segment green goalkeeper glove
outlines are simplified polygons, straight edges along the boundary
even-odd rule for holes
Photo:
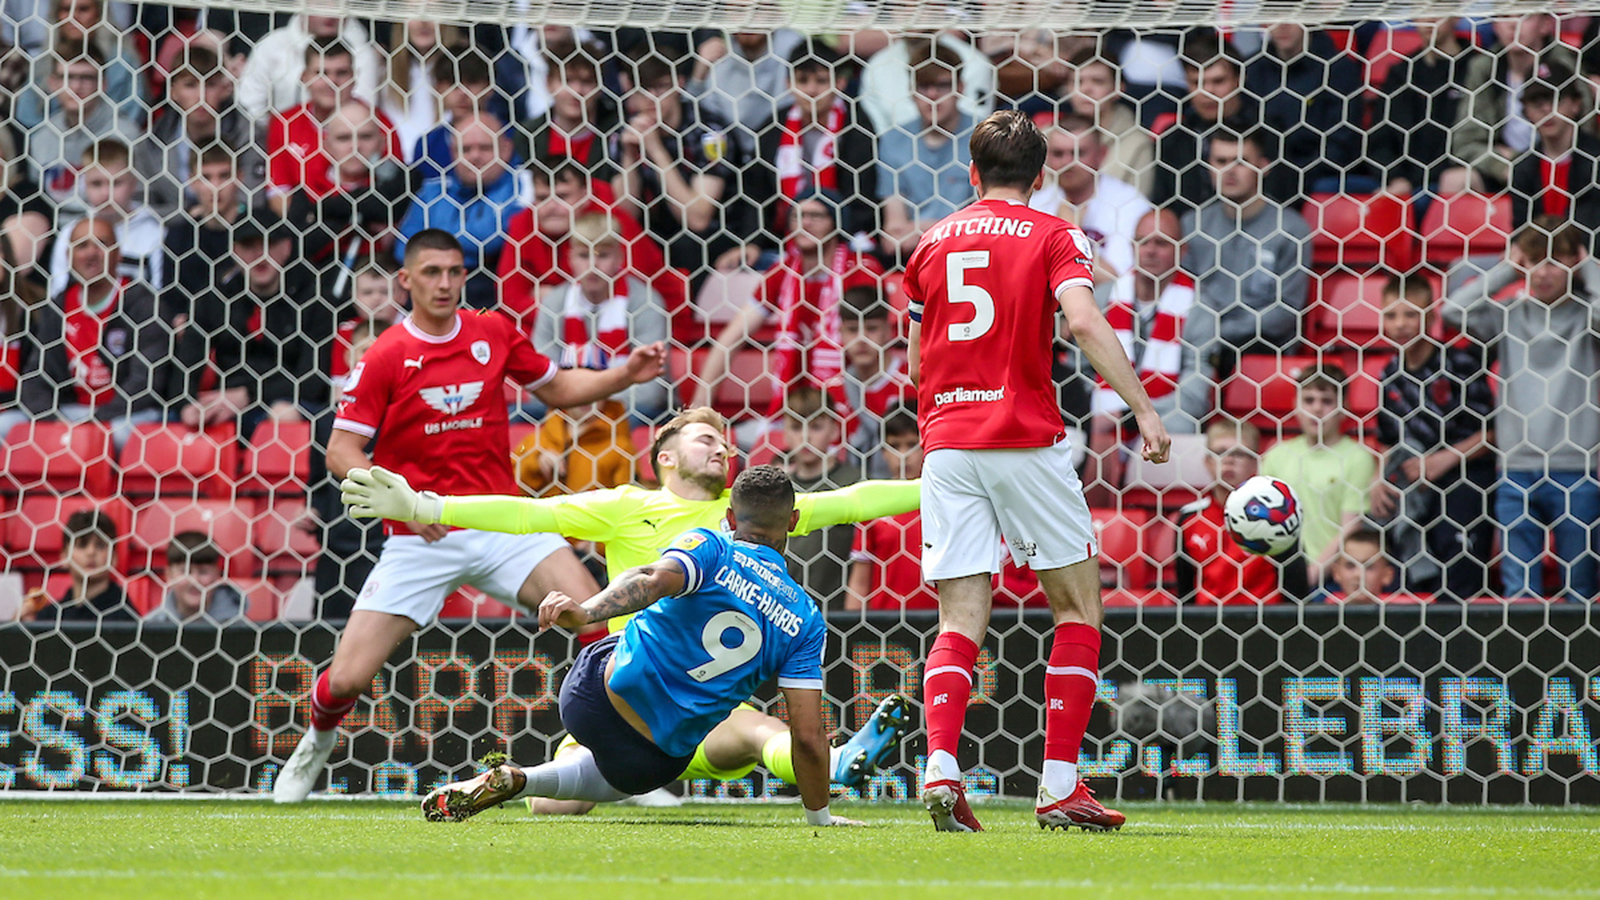
[[[349,470],[346,477],[341,483],[341,500],[349,509],[349,514],[354,518],[378,518],[427,524],[440,522],[443,510],[443,497],[431,491],[415,492],[402,474],[376,466],[370,469],[357,468]]]

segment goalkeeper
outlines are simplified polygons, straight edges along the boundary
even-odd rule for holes
[[[542,499],[500,496],[449,497],[413,492],[401,477],[381,469],[353,470],[344,483],[344,500],[356,518],[401,516],[400,521],[436,522],[471,529],[511,533],[550,532],[605,544],[609,578],[614,580],[630,569],[653,564],[677,536],[696,528],[717,529],[730,508],[727,481],[730,450],[723,417],[706,406],[680,412],[657,432],[650,455],[663,488],[656,490],[628,486]],[[785,782],[796,784],[790,731],[782,721],[742,704],[701,742],[682,778],[728,780],[742,778],[759,764]],[[840,490],[796,495],[797,519],[792,534],[895,515],[918,508],[921,488],[916,481],[865,481]],[[851,787],[859,786],[881,765],[909,727],[909,712],[903,696],[887,698],[852,740],[834,749],[830,767],[833,780]],[[533,810],[546,813],[585,813],[593,804],[535,800]],[[613,633],[625,626],[626,616],[610,620]],[[556,753],[568,753],[575,744],[570,735]]]

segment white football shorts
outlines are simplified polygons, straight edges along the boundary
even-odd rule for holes
[[[933,581],[1001,571],[994,545],[1003,539],[1015,564],[1038,570],[1062,568],[1097,556],[1092,519],[1073,462],[1074,449],[1068,439],[1049,447],[1012,449],[939,449],[926,454],[922,474],[921,511],[923,531],[922,566],[924,580]]]
[[[470,585],[515,608],[518,591],[534,568],[555,552],[570,546],[556,534],[508,534],[457,529],[433,544],[416,535],[397,534],[387,537],[379,558],[360,591],[354,608],[408,617],[424,627],[437,617],[447,598],[463,585]]]

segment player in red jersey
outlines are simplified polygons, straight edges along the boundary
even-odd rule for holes
[[[411,484],[445,495],[518,494],[510,459],[508,417],[502,386],[508,378],[525,385],[553,409],[602,399],[660,375],[666,351],[660,343],[634,349],[624,365],[604,371],[561,369],[538,353],[506,314],[459,309],[466,276],[462,248],[450,233],[429,229],[409,241],[400,283],[410,292],[413,310],[401,324],[386,331],[349,375],[327,450],[327,469],[337,479],[353,468],[381,466],[404,475]],[[337,726],[399,644],[437,615],[447,597],[465,583],[501,600],[535,607],[551,590],[584,597],[597,593],[597,585],[562,538],[547,534],[507,535],[390,521],[382,553],[361,590],[329,667],[319,674],[312,692],[312,725],[277,778],[273,789],[276,802],[299,802],[309,794],[335,746]],[[364,449],[375,440],[370,458]]]
[[[920,430],[925,451],[922,492],[923,577],[937,585],[941,629],[924,669],[924,712],[929,744],[922,797],[939,831],[981,831],[965,800],[956,753],[992,600],[991,575],[999,571],[995,543],[1004,535],[1014,562],[1035,570],[1054,614],[1055,633],[1045,678],[1047,738],[1035,816],[1041,827],[1118,828],[1125,817],[1100,805],[1077,775],[1078,753],[1096,693],[1102,612],[1092,521],[1074,468],[1050,371],[1057,310],[1095,369],[1136,415],[1146,460],[1165,462],[1171,441],[1093,294],[1091,241],[1074,226],[1026,205],[1041,183],[1046,141],[1026,115],[1006,110],[979,123],[970,140],[970,177],[981,199],[927,230],[908,263],[904,281],[911,319],[909,367],[918,388]]]

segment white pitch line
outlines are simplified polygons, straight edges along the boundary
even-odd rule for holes
[[[619,876],[516,874],[467,872],[419,873],[400,876],[413,881],[465,881],[601,885],[630,884],[658,886],[670,884],[707,887],[752,888],[779,886],[822,888],[830,887],[943,889],[947,888],[1060,889],[1126,891],[1132,888],[1147,891],[1174,892],[1218,891],[1260,893],[1281,896],[1287,894],[1355,896],[1433,896],[1594,898],[1594,892],[1536,888],[1503,889],[1478,886],[1408,886],[1345,884],[1186,882],[1131,884],[1124,880],[1109,882],[1089,879],[1059,880],[1008,880],[772,878],[768,879],[689,876]],[[202,870],[49,870],[45,871],[0,867],[0,878],[91,879],[169,879],[198,878],[238,882],[242,876],[236,871]],[[380,880],[388,884],[397,876],[391,871],[326,870],[270,876],[301,881],[310,878],[345,882]]]

